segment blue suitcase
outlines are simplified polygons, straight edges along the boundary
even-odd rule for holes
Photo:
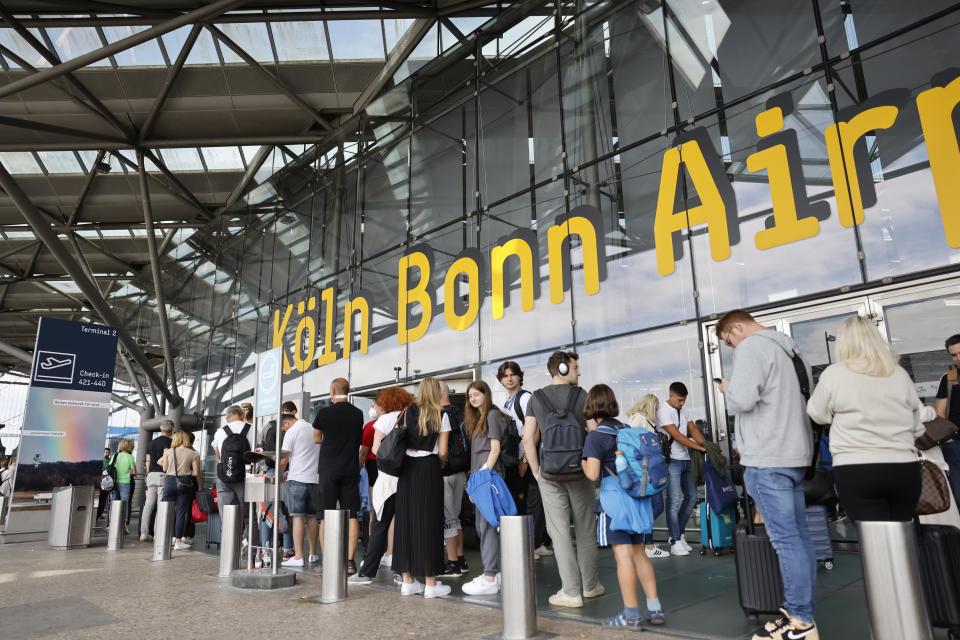
[[[702,547],[699,554],[705,555],[708,549],[712,549],[715,556],[719,556],[723,548],[733,548],[733,532],[736,521],[736,505],[732,505],[723,510],[718,514],[711,509],[706,501],[700,504],[701,539]]]
[[[806,520],[809,533],[814,544],[817,562],[822,562],[825,569],[830,570],[834,569],[834,556],[826,507],[822,506],[806,506]]]

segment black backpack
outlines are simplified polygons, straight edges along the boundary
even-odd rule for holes
[[[520,459],[520,453],[521,439],[516,425],[514,421],[508,417],[507,420],[507,425],[501,440],[501,445],[500,460],[505,467],[513,468],[518,466]]]
[[[250,424],[246,424],[240,433],[233,433],[227,425],[223,427],[227,435],[220,449],[220,459],[217,469],[218,478],[225,482],[236,482],[243,481],[245,477],[245,466],[244,453],[251,451],[247,435],[250,428]]]
[[[585,437],[585,430],[573,409],[581,391],[580,387],[570,387],[568,404],[565,409],[558,409],[552,406],[542,389],[535,392],[534,397],[551,411],[546,416],[545,424],[540,425],[541,438],[540,457],[541,476],[548,480],[560,482],[576,480],[584,477],[582,466],[582,454]]]
[[[469,446],[466,438],[462,420],[457,426],[453,426],[450,434],[448,446],[448,456],[442,472],[444,476],[448,476],[468,470],[470,461]]]

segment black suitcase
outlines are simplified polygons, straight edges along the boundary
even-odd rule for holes
[[[951,640],[960,639],[960,529],[952,526],[940,525],[920,525],[918,533],[919,567],[928,612],[933,626],[948,629]]]
[[[748,515],[748,524],[739,526],[734,530],[734,545],[735,561],[740,603],[745,614],[752,623],[757,623],[759,614],[777,614],[784,601],[784,594],[778,557],[762,525],[752,523],[752,515]]]

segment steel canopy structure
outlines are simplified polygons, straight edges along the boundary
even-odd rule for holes
[[[376,3],[218,0],[214,2],[41,0],[0,2],[0,188],[0,375],[9,381],[26,372],[39,316],[110,323],[122,328],[116,400],[147,415],[171,414],[171,408],[196,407],[203,394],[199,380],[189,389],[177,385],[198,369],[180,357],[175,336],[213,332],[218,302],[242,276],[236,259],[214,254],[218,239],[257,226],[274,233],[288,221],[277,196],[291,173],[309,182],[358,153],[363,129],[392,122],[390,110],[367,108],[424,64],[443,55],[447,64],[476,55],[491,41],[497,56],[506,30],[535,15],[556,16],[561,4],[528,2],[522,9],[485,2],[385,0]],[[237,338],[226,333],[213,337],[203,368],[248,368],[251,363],[217,363],[216,345],[228,346]],[[483,38],[467,36],[488,24]]]

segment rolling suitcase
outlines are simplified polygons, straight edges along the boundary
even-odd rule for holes
[[[826,506],[806,506],[806,519],[809,532],[814,544],[817,562],[822,562],[825,569],[830,570],[834,569],[834,557],[828,518]]]
[[[212,544],[220,545],[221,539],[221,521],[219,513],[216,510],[208,514],[208,518],[206,522],[206,547],[208,547]]]
[[[933,626],[948,629],[951,640],[960,640],[960,529],[951,526],[939,525],[920,525],[918,529],[918,550],[919,570],[928,611]]]
[[[700,506],[701,541],[702,545],[699,555],[705,555],[708,549],[714,550],[714,556],[719,556],[724,548],[733,548],[733,532],[736,521],[736,506],[732,505],[723,510],[718,514],[709,507],[708,502],[704,501]]]

